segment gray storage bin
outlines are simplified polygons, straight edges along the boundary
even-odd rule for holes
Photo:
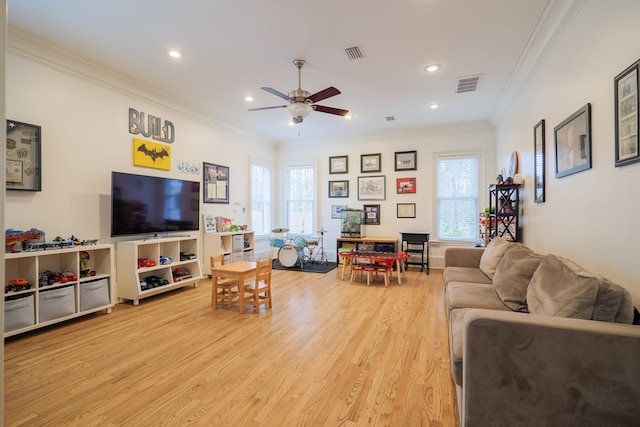
[[[84,311],[103,306],[108,305],[110,301],[109,282],[109,278],[104,278],[91,281],[80,283],[80,311]]]
[[[5,300],[4,313],[4,331],[7,332],[30,326],[35,324],[35,314],[34,295],[30,294],[22,297],[8,300]]]
[[[44,322],[76,313],[76,298],[74,286],[63,287],[39,292],[39,322]]]

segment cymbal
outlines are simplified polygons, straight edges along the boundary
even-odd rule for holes
[[[277,228],[272,230],[272,233],[285,233],[289,231],[289,229],[285,228]]]

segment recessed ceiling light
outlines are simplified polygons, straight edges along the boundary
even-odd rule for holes
[[[433,64],[425,67],[423,70],[426,72],[432,73],[439,70],[442,67],[438,64]]]
[[[253,102],[254,98],[253,100],[253,97],[249,96],[246,96],[245,99],[245,101],[249,102]]]
[[[436,109],[440,107],[440,105],[435,103],[434,104],[430,104],[429,107],[431,109]]]
[[[181,53],[180,52],[175,50],[171,50],[170,52],[169,50],[169,55],[174,58],[179,58],[181,57]]]

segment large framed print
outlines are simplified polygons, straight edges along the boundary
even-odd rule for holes
[[[640,161],[640,154],[638,136],[638,128],[640,127],[639,112],[639,97],[638,93],[639,79],[639,71],[640,59],[614,78],[615,84],[614,90],[615,98],[615,166],[620,167]]]
[[[229,203],[229,167],[203,162],[203,203]]]
[[[366,176],[358,177],[358,200],[385,200],[385,195],[386,183],[384,174],[379,176]]]
[[[381,172],[381,153],[374,154],[369,154],[361,155],[361,173]]]
[[[591,113],[590,104],[588,103],[558,125],[554,128],[555,144],[556,170],[555,177],[558,178],[580,172],[591,168]]]
[[[545,120],[542,120],[534,126],[534,203],[541,203],[545,202],[545,178],[546,180],[545,171]]]
[[[6,120],[6,162],[5,177],[7,190],[38,191],[42,191],[41,175],[42,177],[41,164],[41,126],[10,120]]]

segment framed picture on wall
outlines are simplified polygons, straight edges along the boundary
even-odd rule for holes
[[[370,225],[380,225],[380,205],[378,204],[376,205],[363,205],[364,211],[364,223]]]
[[[395,152],[395,171],[412,170],[417,170],[417,151],[405,151],[401,152]]]
[[[42,191],[41,180],[41,126],[10,120],[6,120],[6,154],[5,185],[7,190],[38,191]]]
[[[385,188],[386,184],[384,174],[379,176],[368,176],[358,177],[358,200],[385,200]]]
[[[381,172],[381,152],[376,154],[369,154],[361,155],[361,173]]]
[[[638,136],[638,130],[640,126],[639,101],[638,89],[639,83],[639,60],[615,77],[615,85],[614,89],[615,99],[615,165],[617,167],[628,165],[640,161],[640,154]]]
[[[541,203],[545,202],[545,121],[543,119],[534,126],[534,203]]]
[[[329,198],[348,198],[349,194],[349,180],[342,180],[340,181],[329,181]]]
[[[555,178],[559,178],[583,171],[591,168],[591,115],[590,104],[588,103],[558,125],[554,128],[555,144],[556,170]]]
[[[341,174],[348,173],[348,156],[335,156],[333,157],[329,157],[329,174]]]
[[[414,203],[398,203],[397,206],[397,218],[415,218],[416,216],[416,204]]]
[[[331,205],[331,218],[334,219],[341,219],[342,211],[346,210],[347,209],[347,205]]]
[[[410,178],[396,178],[396,188],[397,194],[411,194],[416,193],[416,180],[415,176]]]
[[[229,167],[203,162],[203,203],[229,203]]]

